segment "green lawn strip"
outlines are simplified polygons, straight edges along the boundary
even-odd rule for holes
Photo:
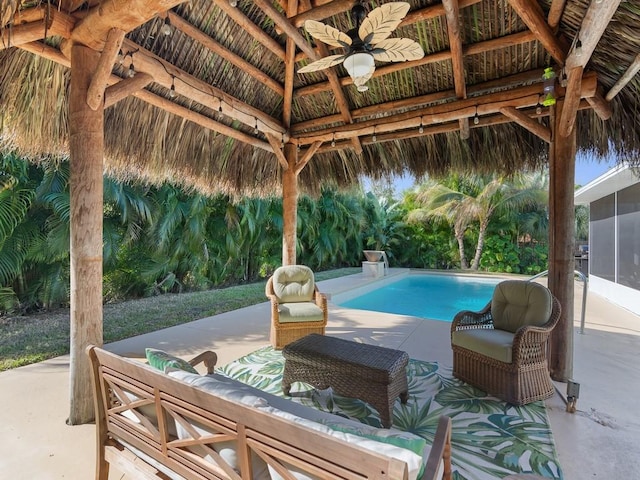
[[[105,305],[103,327],[104,342],[108,343],[238,309],[266,301],[264,290],[266,281],[242,285],[206,291],[164,295]],[[70,320],[68,308],[50,312],[41,312],[35,315],[12,317],[0,317],[0,371],[6,370],[52,358],[69,352],[69,340]],[[316,282],[361,272],[360,268],[353,267],[315,273]]]

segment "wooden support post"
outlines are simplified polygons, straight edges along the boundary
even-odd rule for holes
[[[554,109],[550,122],[552,129],[552,140],[550,145],[549,220],[551,227],[549,242],[549,271],[548,286],[561,304],[562,310],[560,321],[552,333],[550,343],[551,356],[549,365],[552,378],[557,381],[565,382],[573,376],[574,275],[574,193],[575,173],[576,129],[572,129],[565,138],[560,135],[562,110],[565,106],[563,101],[559,101]]]
[[[70,214],[71,234],[70,247],[71,279],[70,283],[71,319],[70,344],[70,413],[67,423],[72,425],[88,423],[94,419],[93,393],[89,359],[84,350],[90,344],[103,345],[102,280],[103,170],[104,132],[104,114],[101,106],[95,111],[90,108],[86,101],[93,74],[98,65],[100,54],[82,45],[74,44],[71,49],[71,70],[69,106],[70,158]]]
[[[283,186],[282,190],[283,198],[283,238],[282,265],[296,265],[297,221],[298,183],[298,175],[296,171],[297,150],[295,145],[289,143],[285,145],[284,153],[288,164],[288,168],[282,171],[282,178]]]

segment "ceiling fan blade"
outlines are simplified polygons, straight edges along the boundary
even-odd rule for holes
[[[346,48],[351,45],[351,39],[349,36],[335,28],[314,20],[307,20],[304,24],[305,30],[314,38],[321,41],[326,44],[338,47],[342,47]]]
[[[345,55],[331,55],[311,63],[299,69],[298,68],[298,73],[308,73],[313,72],[331,67],[340,63],[345,59]]]
[[[398,26],[410,9],[409,3],[403,2],[391,2],[378,7],[371,11],[363,21],[359,29],[358,34],[361,40],[366,43],[374,45],[388,37]]]
[[[417,60],[424,57],[424,52],[420,45],[412,39],[404,38],[390,38],[382,41],[376,44],[374,49],[370,53],[373,55],[374,59],[383,62],[396,62]]]

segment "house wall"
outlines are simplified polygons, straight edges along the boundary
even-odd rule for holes
[[[590,202],[589,276],[590,290],[635,313],[640,315],[640,182]]]

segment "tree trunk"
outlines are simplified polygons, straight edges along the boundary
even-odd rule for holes
[[[298,177],[295,169],[297,157],[297,148],[292,144],[286,144],[284,152],[289,165],[287,169],[283,171],[282,177],[283,185],[283,238],[282,265],[296,265],[297,226],[297,205],[299,192],[298,191]]]
[[[566,137],[560,137],[558,133],[563,102],[559,101],[550,119],[553,130],[550,151],[549,216],[551,226],[549,244],[549,288],[559,301],[562,309],[561,319],[551,335],[550,371],[553,380],[565,382],[572,377],[573,371],[574,276],[574,194],[575,172],[576,128]]]
[[[473,261],[471,267],[472,270],[479,270],[479,264],[484,244],[484,240],[486,235],[486,231],[488,226],[488,220],[481,222],[478,235],[478,239],[475,253]]]
[[[454,233],[455,237],[458,243],[461,266],[462,270],[470,269],[465,255],[464,238],[464,232],[460,232],[455,228]]]
[[[71,315],[70,350],[70,413],[67,423],[73,425],[87,423],[94,419],[92,384],[89,361],[84,349],[90,344],[101,346],[103,342],[102,281],[103,172],[104,123],[103,106],[94,111],[86,103],[88,88],[99,58],[99,53],[81,45],[74,44],[71,50],[71,71],[69,103],[70,159],[70,222],[71,228],[70,253],[71,275],[70,287]]]

